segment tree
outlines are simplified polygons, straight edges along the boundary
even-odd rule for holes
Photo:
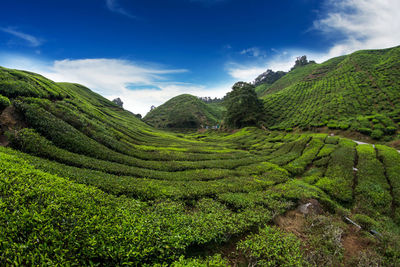
[[[281,71],[279,71],[275,72],[270,69],[267,70],[267,71],[259,75],[253,82],[254,86],[257,86],[263,84],[272,84],[276,81],[282,77],[287,74],[287,72]]]
[[[264,115],[264,110],[263,105],[261,101],[257,96],[253,85],[245,82],[238,82],[233,85],[231,92],[227,93],[224,103],[227,109],[224,121],[227,126],[235,128],[238,128],[257,125],[262,119]]]
[[[111,101],[114,102],[114,103],[122,108],[123,108],[123,103],[121,99],[119,98],[117,98]]]
[[[292,70],[298,67],[304,66],[310,64],[315,64],[316,62],[312,60],[310,61],[308,61],[306,55],[300,57],[299,58],[298,56],[295,62],[295,65],[290,69]]]

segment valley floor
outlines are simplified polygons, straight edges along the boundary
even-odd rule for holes
[[[215,266],[255,264],[259,266],[349,265],[364,264],[393,265],[399,258],[399,218],[400,189],[399,170],[400,154],[394,149],[380,145],[359,144],[347,139],[320,134],[293,134],[265,131],[254,128],[246,128],[234,133],[212,131],[191,135],[168,134],[169,142],[152,148],[141,145],[142,157],[155,157],[144,161],[128,162],[107,161],[71,153],[63,157],[63,150],[47,143],[46,151],[37,151],[38,147],[21,145],[33,142],[29,138],[40,138],[32,133],[19,136],[20,148],[34,156],[8,148],[0,148],[1,202],[1,261],[10,264],[68,264],[135,265],[172,264],[176,266]],[[346,215],[363,227],[355,232],[354,225],[347,225],[343,219]],[[298,206],[309,202],[314,203],[307,212],[300,212]],[[158,134],[145,138],[157,138]],[[370,234],[371,229],[379,234]]]

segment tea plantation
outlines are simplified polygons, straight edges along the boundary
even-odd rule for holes
[[[2,136],[7,137],[0,150],[0,266],[44,266],[49,265],[72,266],[226,266],[238,264],[244,266],[303,266],[375,264],[390,266],[400,266],[400,154],[395,149],[382,145],[358,145],[351,140],[325,134],[300,134],[266,130],[250,127],[234,131],[210,131],[202,133],[180,134],[161,131],[151,127],[118,106],[79,84],[55,83],[39,75],[0,67],[0,92]],[[301,99],[310,99],[307,105],[281,113],[270,108],[272,116],[281,127],[291,127],[298,123],[313,121],[317,113],[328,120],[336,112],[344,114],[349,111],[346,97],[334,111],[312,99],[319,84],[328,84],[329,94],[342,94],[337,83],[346,86],[346,77],[338,79],[333,75],[320,74],[322,80],[303,81],[266,97],[266,104],[283,101],[294,104]],[[276,219],[311,199],[319,201],[324,213],[307,217],[300,234],[275,225]],[[370,81],[377,84],[376,95],[369,98],[373,107],[394,123],[396,102],[385,106],[380,104],[394,93],[388,89],[394,83],[379,76]],[[364,244],[349,258],[345,240],[347,235],[353,234],[342,220],[345,215],[363,227],[356,235]],[[342,62],[359,60],[354,55],[340,61],[336,59],[323,65],[338,72],[357,71]],[[399,64],[384,56],[389,52],[383,51],[379,67],[383,69],[390,64]],[[364,86],[347,97],[352,101],[367,93]],[[363,113],[365,103],[356,102],[360,116],[380,116]],[[307,118],[304,112],[314,108],[318,110]],[[370,235],[369,230],[377,231],[378,235]],[[349,118],[343,115],[338,122]],[[367,68],[361,61],[358,65]],[[390,126],[383,123],[385,130]]]
[[[264,99],[265,108],[267,113],[266,124],[270,129],[290,131],[294,129],[306,130],[323,127],[345,131],[354,131],[369,136],[373,139],[384,141],[399,139],[400,107],[400,46],[388,49],[359,51],[352,54],[331,59],[321,64],[310,64],[294,69],[271,85],[260,85],[256,90],[260,97]]]

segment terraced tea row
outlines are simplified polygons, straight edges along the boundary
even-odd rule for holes
[[[307,264],[307,257],[301,253],[299,239],[271,226],[276,218],[307,200],[316,199],[328,213],[359,217],[362,222],[371,222],[390,241],[385,248],[394,250],[398,246],[396,230],[400,219],[398,194],[400,190],[399,178],[400,154],[395,150],[385,146],[358,145],[351,140],[320,134],[295,134],[246,128],[233,132],[211,131],[202,133],[182,134],[167,133],[151,128],[131,114],[81,86],[72,84],[56,84],[41,77],[27,73],[8,70],[5,80],[18,81],[10,94],[2,93],[10,102],[4,111],[15,124],[2,124],[11,147],[0,147],[0,262],[11,265],[129,265],[156,266],[198,264],[224,266],[230,259],[221,247],[233,246],[237,252],[253,258],[258,250],[252,244],[264,249],[269,248],[279,254],[293,246],[296,250],[279,257],[268,255],[259,256],[283,265]],[[396,262],[397,254],[386,253],[380,246],[376,245],[385,260]],[[24,83],[33,84],[36,91],[30,92],[29,85],[20,89]],[[394,229],[385,234],[384,230],[394,225]],[[0,79],[0,84],[7,85],[11,83]],[[45,84],[52,84],[48,92]],[[14,97],[18,89],[22,95]],[[340,253],[336,260],[342,260]],[[208,248],[214,248],[210,254]]]
[[[400,86],[398,77],[400,68],[400,47],[390,49],[361,51],[345,56],[335,58],[321,64],[313,64],[298,68],[293,70],[269,87],[263,94],[267,116],[265,120],[271,129],[288,130],[297,127],[301,129],[309,129],[313,127],[327,126],[331,129],[354,130],[372,137],[376,139],[380,139],[385,136],[386,140],[391,140],[398,131],[400,119]]]

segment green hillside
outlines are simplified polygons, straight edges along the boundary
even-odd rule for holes
[[[363,134],[368,135],[375,139],[387,141],[398,138],[400,118],[400,46],[391,49],[358,51],[350,55],[331,59],[321,64],[311,64],[294,69],[270,86],[263,90],[259,89],[259,94],[263,98],[267,114],[266,120],[269,128],[282,130],[296,128],[305,130],[317,127],[329,127],[329,129],[336,129],[356,131]]]
[[[191,266],[262,265],[285,266],[400,265],[400,153],[386,146],[358,145],[351,140],[320,134],[298,134],[247,128],[232,132],[210,131],[192,134],[174,134],[152,128],[126,111],[80,84],[55,83],[37,74],[0,68],[0,89],[2,144],[0,148],[0,265],[42,266],[47,265],[74,266]],[[297,207],[312,202],[316,211],[304,216]],[[359,232],[342,220],[346,215],[363,227]],[[376,236],[369,234],[370,229],[379,232]],[[192,96],[185,95],[179,98],[193,100]]]
[[[171,99],[165,103],[149,112],[144,118],[143,120],[149,124],[157,128],[198,128],[208,126],[213,126],[219,124],[222,118],[223,109],[221,105],[214,103],[207,104],[205,103],[195,96],[187,94],[182,94]]]

